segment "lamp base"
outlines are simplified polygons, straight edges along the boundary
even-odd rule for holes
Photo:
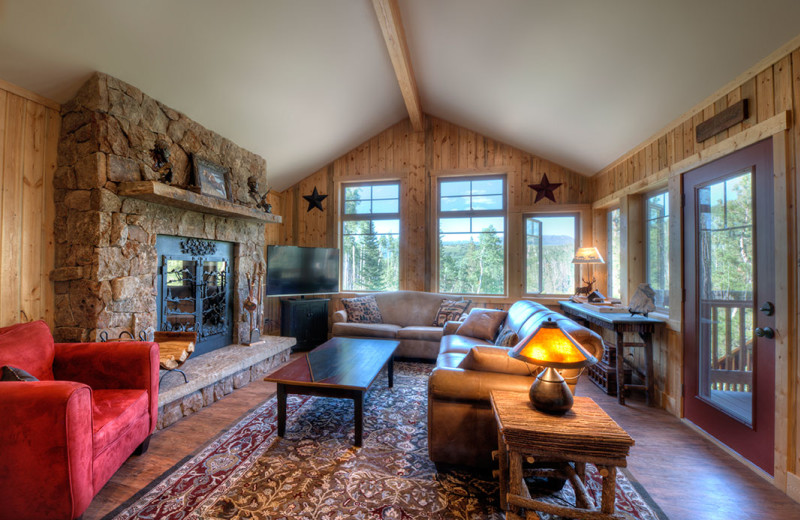
[[[529,397],[532,404],[537,410],[547,413],[554,414],[564,414],[572,408],[574,400],[571,392],[566,382],[558,371],[555,368],[549,367],[539,374],[530,388]]]

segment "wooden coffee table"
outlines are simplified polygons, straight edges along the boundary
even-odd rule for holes
[[[334,338],[268,375],[264,380],[277,383],[278,418],[278,436],[283,437],[285,433],[286,421],[286,394],[295,394],[350,399],[354,400],[355,416],[355,446],[361,446],[363,434],[363,403],[365,393],[374,381],[384,366],[388,366],[388,386],[393,387],[393,357],[400,342],[392,340]]]

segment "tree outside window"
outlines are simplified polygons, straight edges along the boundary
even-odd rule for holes
[[[365,184],[343,185],[342,244],[342,290],[357,291],[376,291],[397,290],[399,286],[399,239],[400,231],[399,208],[399,182],[381,182]]]
[[[646,198],[646,281],[655,290],[655,304],[658,309],[668,310],[669,302],[669,196],[668,192],[662,192]]]
[[[523,216],[526,235],[526,255],[525,260],[526,294],[566,295],[575,293],[577,265],[572,263],[576,251],[579,246],[579,219],[577,215],[552,214],[533,214]]]
[[[607,251],[609,252],[607,260],[608,284],[608,297],[616,299],[621,299],[621,218],[620,209],[618,208],[608,212],[607,217]]]
[[[440,179],[439,187],[439,291],[458,294],[505,294],[505,229],[506,225],[505,206],[505,178],[500,176],[474,178]]]

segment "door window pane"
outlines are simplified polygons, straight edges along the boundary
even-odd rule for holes
[[[697,192],[698,238],[698,262],[700,371],[699,392],[702,397],[731,415],[749,424],[752,422],[754,304],[753,299],[754,280],[753,247],[753,210],[750,171],[699,188]]]

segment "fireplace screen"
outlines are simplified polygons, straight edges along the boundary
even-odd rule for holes
[[[158,236],[156,245],[159,258],[158,291],[158,322],[160,331],[188,331],[197,333],[195,356],[232,343],[232,251],[234,246],[230,243],[169,236]]]

